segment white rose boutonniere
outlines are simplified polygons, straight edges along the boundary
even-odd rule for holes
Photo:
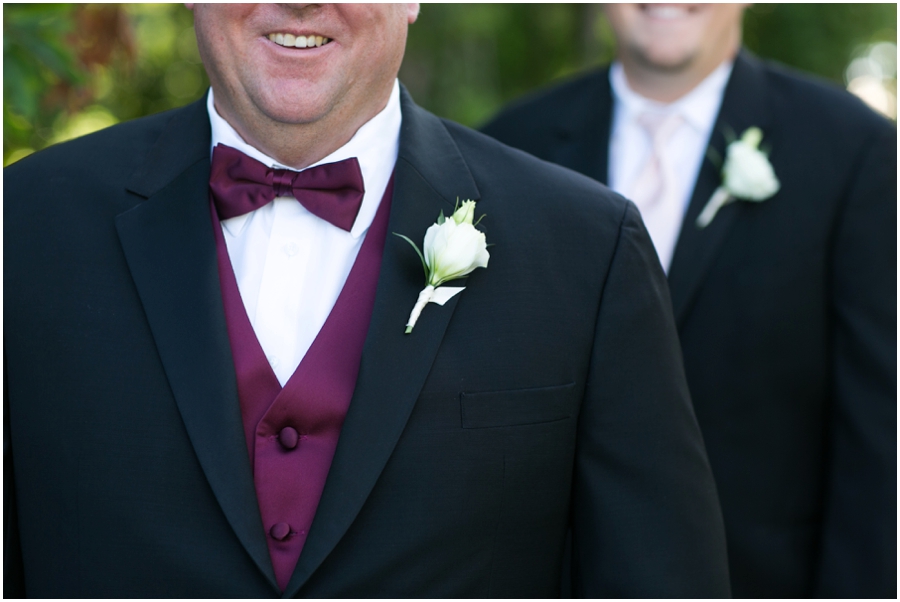
[[[741,138],[730,143],[726,150],[726,155],[722,170],[723,183],[713,194],[705,207],[697,218],[696,225],[701,229],[710,224],[720,208],[738,199],[757,202],[765,200],[774,195],[780,188],[780,183],[766,154],[758,148],[764,134],[758,127],[751,127],[744,132]]]
[[[407,323],[405,332],[409,334],[413,329],[425,305],[430,301],[442,305],[466,287],[442,287],[444,283],[467,275],[479,267],[487,268],[489,257],[484,233],[476,229],[474,219],[475,201],[465,200],[454,212],[450,218],[445,218],[442,211],[436,223],[430,226],[426,232],[422,252],[411,239],[400,234],[393,233],[408,242],[420,257],[426,276],[426,287],[421,291]]]

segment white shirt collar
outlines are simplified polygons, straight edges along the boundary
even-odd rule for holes
[[[705,132],[711,130],[716,118],[733,65],[733,61],[725,61],[709,75],[697,86],[686,95],[671,103],[663,103],[649,99],[632,90],[628,84],[624,69],[619,61],[615,61],[610,68],[609,78],[614,97],[617,102],[617,108],[622,110],[624,118],[628,120],[636,119],[642,112],[680,113],[687,123],[698,132]]]
[[[395,80],[389,99],[384,109],[360,127],[351,139],[343,146],[309,167],[339,161],[353,157],[357,157],[363,177],[365,192],[362,204],[350,233],[356,239],[366,232],[374,217],[394,168],[399,148],[399,136],[402,118],[401,114],[399,82]],[[207,106],[211,127],[211,140],[210,155],[215,146],[220,143],[236,149],[272,168],[293,169],[280,163],[246,142],[237,132],[217,111],[214,104],[213,89],[209,88]],[[246,216],[231,219],[243,221]]]

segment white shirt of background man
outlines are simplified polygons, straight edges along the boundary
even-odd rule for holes
[[[681,116],[681,124],[667,140],[663,148],[664,158],[675,181],[668,183],[667,198],[677,204],[676,219],[667,219],[664,224],[654,223],[657,233],[651,232],[663,268],[668,271],[685,212],[690,201],[698,174],[706,155],[708,145],[732,68],[732,62],[723,63],[689,93],[676,101],[667,104],[648,99],[636,93],[629,87],[622,65],[617,61],[611,65],[609,76],[614,102],[609,148],[608,181],[610,188],[626,197],[637,188],[637,180],[652,151],[651,143],[646,131],[639,121],[641,115],[648,112],[666,115],[677,113]],[[647,215],[645,221],[651,221]]]
[[[222,221],[222,228],[230,259],[245,308],[258,340],[279,382],[284,385],[306,354],[330,313],[343,287],[382,199],[397,160],[401,122],[399,86],[396,80],[388,102],[382,111],[361,127],[346,144],[314,165],[332,163],[356,156],[363,176],[365,193],[358,215],[349,233],[313,215],[292,197],[278,197],[273,202],[250,213]],[[245,142],[229,123],[222,118],[215,109],[212,89],[209,90],[207,105],[212,129],[212,148],[222,142],[273,168],[290,169]]]

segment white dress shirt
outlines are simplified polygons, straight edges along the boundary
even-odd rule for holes
[[[705,159],[709,140],[721,105],[725,87],[730,76],[733,63],[729,61],[722,64],[688,94],[671,103],[661,103],[646,98],[633,91],[629,86],[621,63],[613,62],[609,74],[614,103],[609,149],[608,179],[609,187],[627,197],[636,189],[636,181],[651,152],[651,142],[646,131],[638,122],[640,115],[647,112],[669,115],[677,112],[682,118],[681,124],[669,138],[663,149],[666,161],[674,178],[668,194],[679,210],[675,212],[681,218],[668,220],[661,228],[668,230],[653,237],[662,266],[668,271],[685,212],[689,203],[700,168]],[[650,221],[650,216],[645,216],[645,221]]]
[[[330,313],[343,287],[382,199],[397,159],[401,121],[399,86],[396,80],[386,108],[357,130],[350,141],[314,165],[336,162],[356,156],[363,176],[365,192],[359,212],[349,233],[313,215],[292,197],[278,197],[273,202],[250,213],[222,221],[223,234],[245,309],[258,340],[279,382],[284,385],[306,354]],[[212,131],[212,148],[219,143],[230,146],[273,168],[290,169],[246,143],[234,129],[215,109],[213,93],[211,88],[208,95],[208,109]]]

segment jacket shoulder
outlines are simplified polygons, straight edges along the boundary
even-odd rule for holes
[[[856,96],[831,81],[770,61],[763,62],[766,78],[766,84],[770,104],[774,111],[795,121],[818,129],[821,135],[831,137],[836,143],[847,144],[857,139],[870,139],[896,129],[893,123],[877,113]]]
[[[484,133],[519,148],[530,147],[527,143],[553,136],[562,125],[564,120],[573,115],[580,115],[589,110],[596,110],[596,107],[590,107],[591,101],[602,97],[602,91],[607,82],[608,70],[604,68],[589,72],[528,94],[512,102],[479,130]]]
[[[24,158],[4,169],[4,185],[16,187],[18,183],[26,184],[44,179],[51,173],[56,177],[75,177],[87,183],[93,177],[109,180],[111,175],[117,174],[116,180],[121,180],[130,175],[152,147],[170,120],[187,108],[183,107],[121,123],[84,136],[50,146]]]
[[[82,137],[54,145],[28,156],[4,169],[4,230],[8,235],[18,230],[32,232],[37,228],[47,227],[48,220],[60,225],[73,218],[86,224],[96,217],[98,223],[133,206],[141,197],[126,191],[136,174],[146,166],[166,132],[175,129],[182,133],[186,128],[173,128],[172,120],[178,117],[196,120],[200,115],[196,104],[121,123]],[[183,144],[180,148],[192,146]]]
[[[585,224],[620,224],[628,201],[599,182],[567,168],[545,161],[498,141],[487,135],[450,121],[444,120],[444,124],[465,158],[482,194],[509,200],[514,206],[511,210],[533,212],[534,216],[549,216],[554,213],[566,214]],[[559,218],[553,218],[552,222],[560,222]]]

